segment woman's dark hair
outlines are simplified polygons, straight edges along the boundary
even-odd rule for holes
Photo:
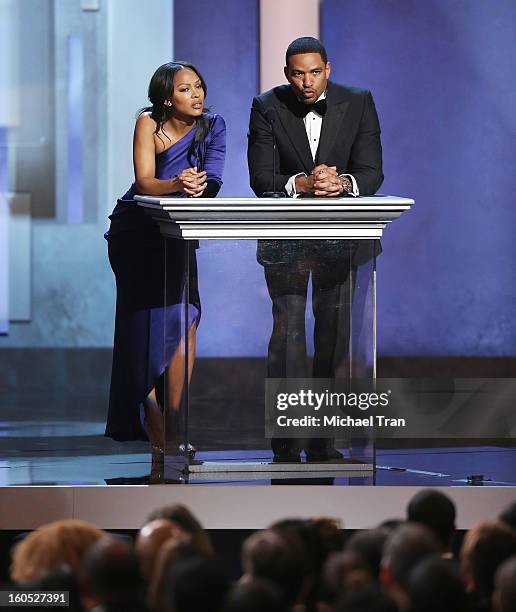
[[[150,111],[150,116],[156,123],[156,128],[155,133],[161,141],[165,144],[160,135],[160,132],[167,136],[162,130],[162,126],[173,114],[171,107],[165,105],[165,101],[171,98],[173,91],[175,74],[185,68],[189,69],[196,73],[200,80],[205,97],[207,94],[207,86],[203,77],[195,66],[190,63],[181,61],[176,62],[169,62],[160,66],[153,75],[150,81],[148,89],[148,98],[152,105],[139,110],[137,116]],[[200,144],[203,142],[210,128],[210,119],[204,111],[201,116],[196,119],[196,131],[188,152],[189,157],[194,157]]]

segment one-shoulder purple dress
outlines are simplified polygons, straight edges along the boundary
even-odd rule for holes
[[[157,225],[133,199],[136,192],[134,183],[119,201],[110,217],[110,227],[104,236],[108,242],[109,261],[115,275],[117,292],[113,360],[108,415],[105,435],[119,441],[148,440],[143,423],[143,401],[162,376],[180,341],[183,329],[181,319],[185,274],[185,246],[182,240],[167,239],[167,289],[166,310],[164,306],[164,283],[165,257],[164,240]],[[209,132],[203,142],[194,147],[195,128],[182,138],[156,157],[156,179],[170,179],[185,169],[194,166],[207,172],[207,187],[203,197],[215,197],[221,188],[225,154],[226,124],[220,115],[207,115],[210,122]],[[197,271],[195,249],[190,249],[189,269],[190,273],[190,326],[200,320],[200,302],[197,285]]]

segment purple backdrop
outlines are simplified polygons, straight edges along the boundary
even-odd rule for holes
[[[385,251],[379,260],[378,324],[380,353],[391,355],[507,355],[516,354],[516,327],[513,321],[516,303],[516,242],[513,237],[516,226],[514,208],[516,149],[516,5],[513,1],[453,0],[399,1],[373,0],[350,1],[324,0],[322,7],[322,36],[332,61],[334,80],[372,89],[383,127],[385,177],[382,192],[415,197],[417,206],[385,232]]]
[[[511,0],[488,2],[481,0],[395,0],[323,0],[321,8],[321,36],[328,49],[335,81],[372,89],[382,123],[386,181],[381,192],[415,197],[417,203],[413,210],[387,230],[384,242],[385,253],[379,258],[378,324],[380,352],[385,355],[510,355],[516,353],[516,327],[513,323],[516,300],[516,244],[514,234],[516,102],[516,4]],[[228,129],[228,153],[223,194],[229,196],[250,195],[245,156],[247,122],[250,103],[258,84],[258,12],[255,0],[234,0],[216,4],[203,0],[192,4],[184,0],[175,0],[175,36],[176,58],[197,62],[209,82],[209,103],[226,118]],[[225,326],[209,324],[205,330],[217,354],[253,354],[248,341],[240,348],[235,334],[222,338]],[[201,282],[205,312],[214,312],[213,299],[222,287],[210,285],[206,267]],[[255,350],[263,346],[263,309],[258,305]],[[256,277],[253,259],[248,257],[249,277]],[[252,317],[253,301],[246,304],[246,313]]]
[[[221,196],[253,196],[249,183],[246,154],[249,114],[252,99],[258,91],[259,14],[257,0],[227,0],[223,2],[175,0],[174,5],[175,30],[174,35],[175,58],[191,61],[201,70],[208,84],[207,106],[225,118],[227,127],[227,147],[226,166]],[[197,254],[199,269],[199,286],[202,304],[202,318],[197,339],[197,355],[202,356],[265,356],[271,328],[271,308],[263,277],[263,268],[256,263],[256,241],[221,241],[203,241]]]
[[[213,112],[219,113],[225,118],[227,126],[227,153],[223,187],[219,195],[229,197],[237,195],[250,197],[254,195],[249,187],[247,164],[245,153],[247,144],[247,130],[251,100],[257,94],[259,69],[258,64],[258,4],[256,0],[227,0],[223,2],[174,0],[174,41],[175,59],[189,61],[198,67],[208,84],[208,96],[206,102]]]

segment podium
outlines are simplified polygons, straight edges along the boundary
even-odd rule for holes
[[[277,373],[288,379],[325,378],[339,380],[376,378],[376,255],[381,251],[379,241],[386,227],[414,205],[413,199],[389,196],[329,199],[323,198],[282,199],[268,198],[184,198],[140,196],[134,197],[159,226],[165,259],[164,298],[164,345],[174,351],[174,369],[169,368],[159,383],[164,407],[165,449],[164,480],[172,482],[267,481],[277,482],[310,479],[327,480],[375,477],[375,437],[368,431],[334,440],[345,459],[334,463],[311,461],[273,463],[270,442],[265,433],[265,383]],[[294,272],[306,284],[277,299],[271,279],[264,276],[264,264],[282,279]],[[170,248],[177,254],[180,243],[182,282],[179,293],[170,291]],[[287,342],[280,352],[283,360],[279,369],[273,365],[277,340]],[[202,306],[201,322],[193,335],[198,319],[197,282]],[[302,313],[302,321],[290,321],[293,312]],[[285,322],[277,311],[285,302]],[[273,296],[277,323],[273,331]],[[197,446],[197,453],[188,452],[189,445]],[[194,342],[198,356],[194,361]]]

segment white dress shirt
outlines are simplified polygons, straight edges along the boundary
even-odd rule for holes
[[[319,143],[323,119],[321,115],[312,109],[306,115],[303,120],[314,163]],[[306,176],[306,173],[302,172],[289,178],[285,186],[287,195],[294,198],[299,196],[295,187],[295,180],[297,176]],[[358,186],[354,177],[349,174],[341,174],[340,177],[348,177],[351,181],[353,190],[349,193],[355,197],[359,195]],[[317,101],[322,100],[326,98],[326,90],[318,99]]]

